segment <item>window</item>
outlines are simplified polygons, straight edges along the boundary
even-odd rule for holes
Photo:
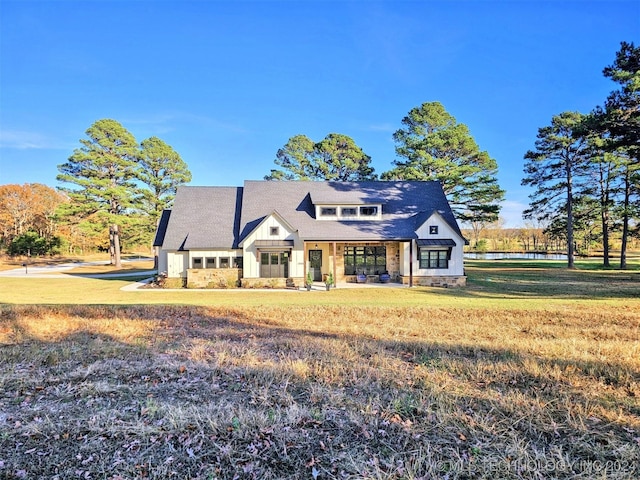
[[[363,216],[376,216],[378,211],[378,207],[374,206],[362,206],[364,207],[360,207],[360,215]]]
[[[219,261],[220,263],[220,268],[230,268],[230,261],[229,257],[220,257]]]
[[[429,234],[438,234],[438,226],[436,225],[430,225],[429,228]]]
[[[273,236],[278,236],[279,234],[279,227],[277,226],[274,226],[270,227],[270,235]]]
[[[235,268],[243,269],[243,257],[235,257],[233,260],[234,269]]]
[[[353,275],[363,273],[369,275],[379,274],[387,270],[386,265],[386,247],[382,246],[370,247],[359,246],[354,247],[346,246],[344,254],[345,275]]]
[[[203,261],[202,257],[194,257],[192,260],[192,268],[195,269],[199,269],[203,268]]]
[[[354,207],[342,207],[341,210],[341,215],[344,217],[355,217],[357,214],[357,209]]]
[[[321,215],[324,216],[336,216],[337,214],[337,208],[335,207],[322,207],[321,210]]]
[[[216,258],[214,257],[207,257],[205,260],[205,264],[206,268],[216,268]]]
[[[420,249],[419,256],[419,267],[422,269],[444,269],[448,268],[449,250],[432,250]]]

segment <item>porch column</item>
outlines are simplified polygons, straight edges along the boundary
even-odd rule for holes
[[[337,288],[337,274],[336,265],[337,261],[336,256],[336,243],[335,240],[332,244],[333,252],[333,270],[334,288]]]
[[[303,284],[307,285],[306,284],[307,274],[307,243],[303,241]]]
[[[413,287],[413,240],[410,240],[409,262],[409,287]]]

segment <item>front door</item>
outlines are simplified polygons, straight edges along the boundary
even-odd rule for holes
[[[310,270],[312,273],[314,281],[322,281],[322,250],[309,250],[309,260]]]
[[[260,278],[287,278],[289,274],[289,252],[261,252],[260,271]]]

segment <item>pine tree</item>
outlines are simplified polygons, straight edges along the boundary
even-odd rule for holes
[[[74,186],[61,188],[70,198],[75,212],[85,217],[96,213],[109,224],[109,248],[111,263],[117,268],[121,267],[120,246],[120,227],[122,218],[132,206],[134,200],[139,191],[136,182],[138,174],[138,145],[133,135],[115,120],[103,119],[95,122],[86,132],[88,138],[79,140],[82,146],[74,151],[67,162],[58,166],[59,171],[58,180]]]
[[[404,127],[396,131],[393,136],[396,143],[396,152],[399,157],[407,159],[394,161],[395,168],[382,174],[382,178],[388,180],[435,180],[440,182],[454,211],[462,221],[470,223],[489,223],[497,220],[500,207],[499,202],[504,198],[504,192],[499,186],[497,180],[497,162],[485,151],[481,151],[469,131],[466,125],[458,123],[454,117],[447,112],[439,102],[424,103],[411,110],[402,121]]]

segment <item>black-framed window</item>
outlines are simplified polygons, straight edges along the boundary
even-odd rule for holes
[[[219,261],[220,268],[230,268],[230,261],[229,257],[221,257],[220,256]]]
[[[206,257],[205,262],[205,267],[208,268],[216,268],[216,258],[214,257]]]
[[[192,268],[195,269],[202,269],[203,267],[203,258],[201,257],[196,257],[192,258]]]
[[[320,212],[322,216],[336,216],[337,214],[337,208],[335,207],[322,207]]]
[[[376,216],[378,212],[378,207],[376,206],[363,206],[361,207],[360,208],[360,216]]]
[[[344,217],[353,217],[357,216],[357,208],[353,207],[342,207],[341,210],[341,215]]]
[[[344,271],[345,275],[353,275],[363,273],[367,275],[381,274],[387,270],[386,265],[386,246],[346,246],[344,249]]]
[[[243,257],[235,257],[234,256],[233,261],[234,268],[238,268],[242,269],[243,267]]]
[[[438,226],[436,225],[430,225],[429,228],[429,234],[438,234]]]
[[[275,236],[279,235],[279,227],[277,226],[274,226],[270,227],[270,234],[271,236]]]
[[[419,254],[419,267],[422,269],[444,269],[448,268],[449,254],[449,250],[434,250],[420,249]]]

